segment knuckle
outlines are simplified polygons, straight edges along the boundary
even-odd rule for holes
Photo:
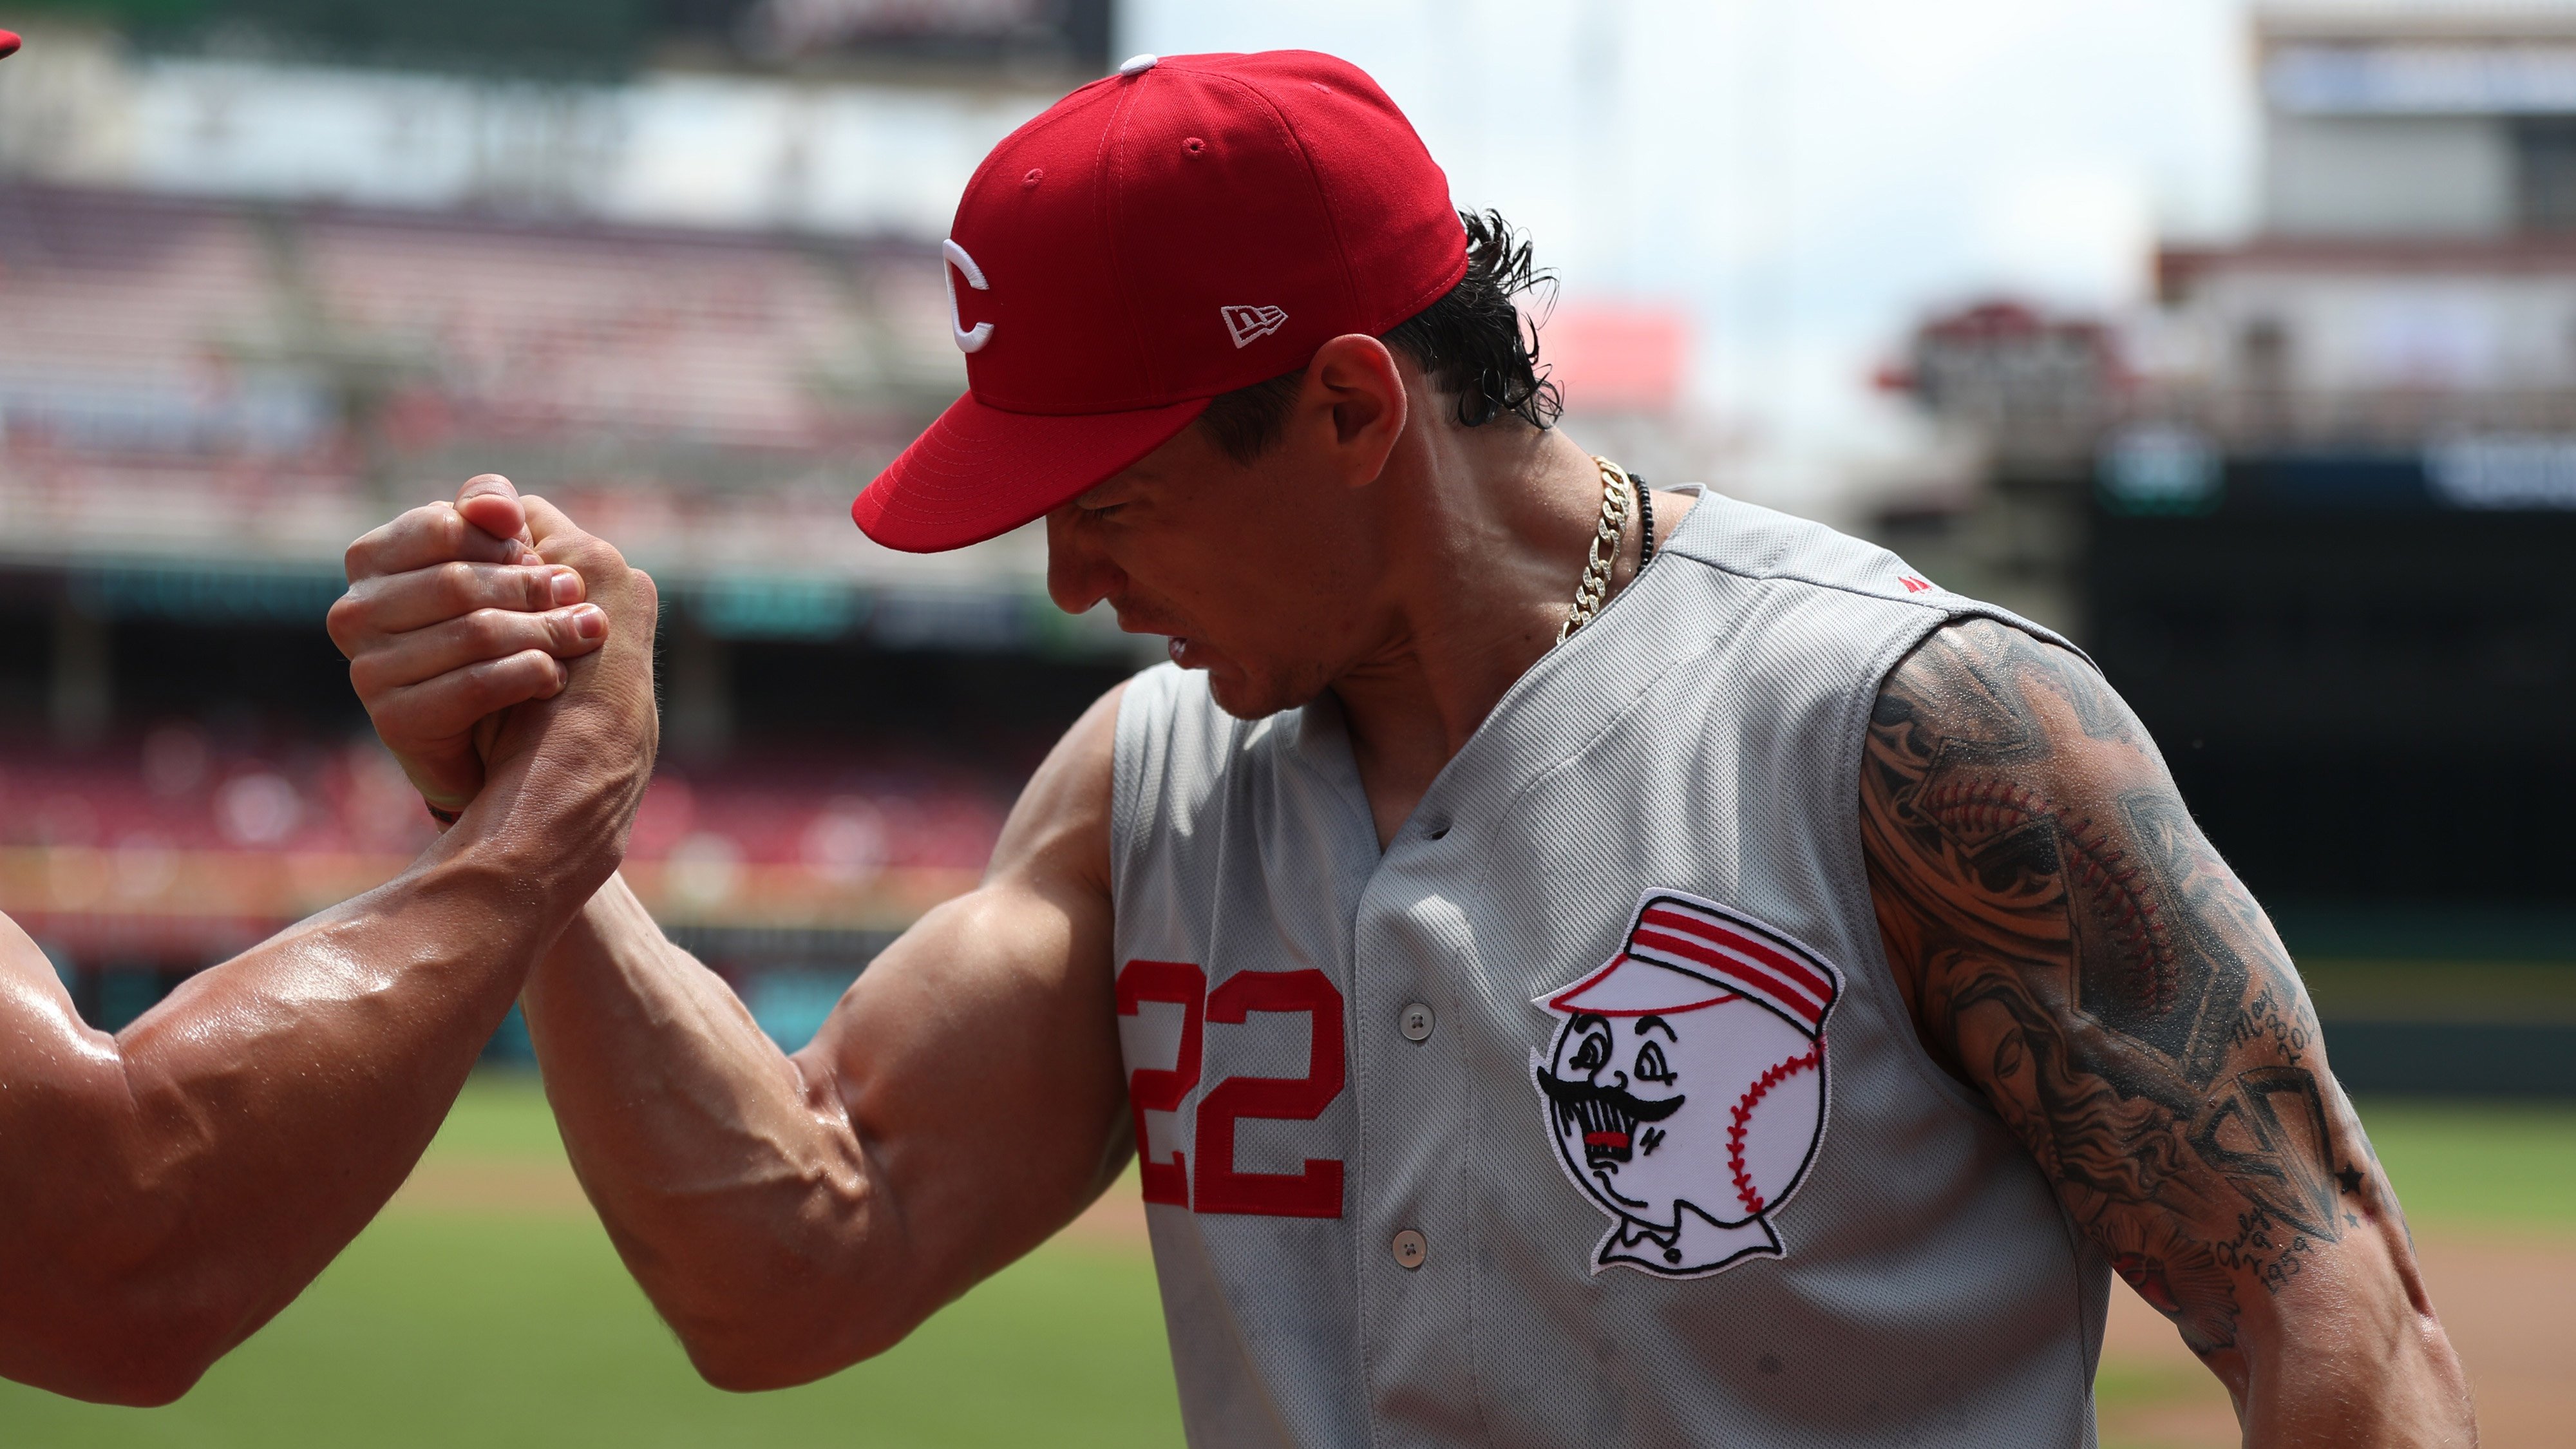
[[[353,590],[343,594],[331,604],[325,615],[326,631],[346,656],[352,653],[350,643],[362,629],[364,605]]]
[[[488,663],[481,672],[482,713],[522,702],[538,693],[549,678],[550,659],[540,651],[522,651]]]
[[[506,611],[482,607],[464,617],[466,643],[488,656],[500,653],[513,642],[516,631],[512,617]]]
[[[391,528],[392,533],[417,535],[433,542],[453,545],[462,520],[451,504],[442,501],[420,505],[399,516]]]
[[[507,680],[506,661],[488,661],[460,672],[448,687],[452,696],[451,711],[461,719],[478,718],[509,702],[504,696]]]
[[[434,582],[442,598],[459,603],[470,601],[475,595],[476,572],[472,564],[463,560],[451,560],[435,566]]]

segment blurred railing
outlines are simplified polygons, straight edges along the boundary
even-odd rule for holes
[[[64,754],[29,745],[11,748],[0,784],[0,909],[42,940],[87,960],[130,955],[201,959],[212,942],[217,955],[383,883],[404,868],[433,834],[424,812],[388,756],[370,742],[328,750],[307,742],[251,753],[215,749],[193,728],[173,725],[126,749]],[[1011,782],[966,760],[929,760],[861,746],[837,763],[804,759],[660,774],[637,816],[625,872],[660,921],[681,929],[888,933],[974,884],[997,836]]]
[[[2460,434],[2576,434],[2576,387],[2465,389],[2413,387],[2275,389],[2147,384],[2136,389],[2101,423],[2145,419],[2190,423],[2228,453],[2407,451]]]

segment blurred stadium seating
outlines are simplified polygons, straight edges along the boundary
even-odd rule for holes
[[[169,724],[142,737],[67,753],[32,744],[11,749],[0,783],[0,876],[21,922],[77,947],[149,939],[165,921],[184,938],[216,921],[288,921],[388,878],[431,840],[432,827],[392,759],[369,739],[332,747],[304,741],[265,751],[219,748],[195,725]],[[839,754],[785,753],[691,769],[665,768],[656,776],[634,828],[628,871],[675,925],[803,925],[881,930],[974,880],[997,834],[1011,782],[1001,771],[853,745]]]
[[[1096,619],[1062,620],[1044,600],[1033,538],[925,560],[876,549],[847,522],[848,499],[962,384],[933,260],[920,244],[237,202],[17,183],[0,195],[0,798],[0,903],[56,955],[86,1012],[117,1026],[190,971],[392,875],[428,838],[417,800],[367,733],[321,625],[352,537],[480,471],[507,471],[654,570],[664,589],[666,762],[639,819],[628,873],[662,919],[795,1037],[890,934],[975,878],[1018,780],[1073,711],[1128,667],[1130,644]]]
[[[962,387],[962,371],[944,341],[936,267],[919,247],[563,225],[547,227],[423,214],[270,207],[25,185],[0,190],[0,299],[11,341],[0,362],[7,550],[23,558],[83,553],[208,555],[212,539],[244,542],[253,556],[329,558],[383,509],[497,460],[542,466],[555,493],[613,497],[634,550],[852,572],[845,528],[819,538],[796,524],[841,517],[849,492]]]
[[[399,871],[431,837],[433,829],[391,758],[369,738],[329,744],[310,738],[224,744],[193,723],[172,723],[69,750],[38,741],[14,742],[0,771],[0,903],[68,968],[88,1007],[127,1017],[149,1001],[103,985],[106,974],[174,979],[297,918],[369,889]],[[660,772],[639,815],[626,872],[661,920],[685,937],[710,944],[719,963],[758,972],[779,952],[839,967],[843,984],[867,951],[933,903],[970,886],[988,854],[1015,781],[988,762],[851,743],[834,750],[786,750]]]

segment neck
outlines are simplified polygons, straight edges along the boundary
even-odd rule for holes
[[[1331,685],[1348,719],[1354,754],[1383,847],[1401,826],[1439,772],[1477,730],[1509,687],[1554,645],[1574,596],[1601,513],[1604,486],[1595,461],[1561,432],[1497,427],[1492,430],[1437,429],[1409,439],[1401,465],[1418,476],[1416,486],[1388,490],[1400,514],[1389,519],[1388,563],[1399,580],[1382,643]],[[1643,534],[1633,506],[1614,562],[1613,592],[1635,576]],[[1691,506],[1686,496],[1659,493],[1654,504],[1659,539]]]

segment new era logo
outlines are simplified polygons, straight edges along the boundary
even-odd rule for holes
[[[1238,350],[1259,338],[1274,332],[1284,325],[1288,315],[1282,309],[1274,306],[1254,306],[1231,305],[1221,307],[1221,315]]]
[[[1935,591],[1937,586],[1919,575],[1901,575],[1899,581],[1908,593],[1917,593]]]

